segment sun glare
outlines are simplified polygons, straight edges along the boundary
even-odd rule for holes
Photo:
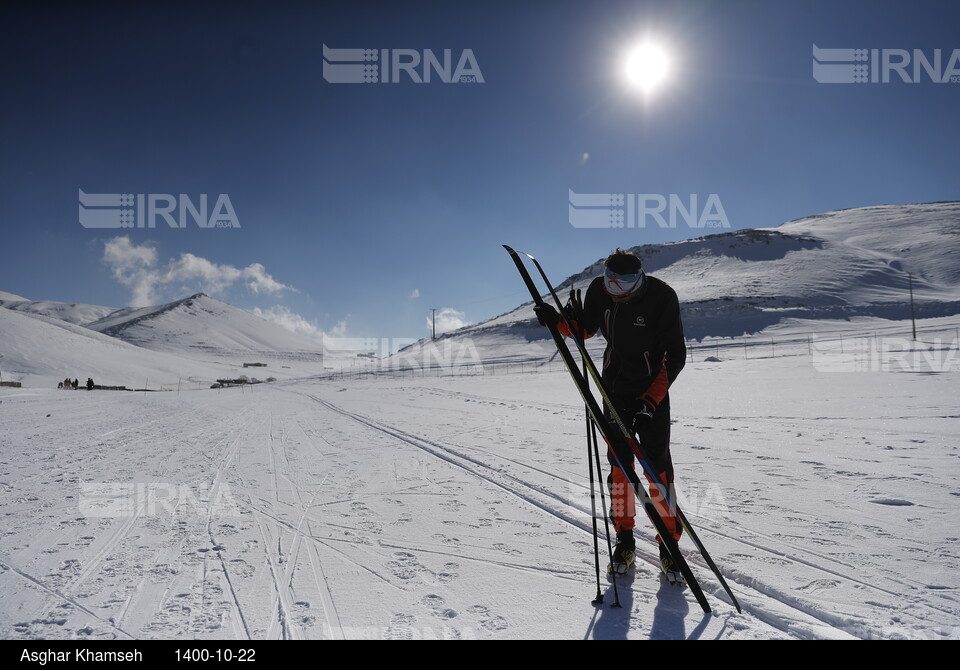
[[[629,52],[624,62],[624,73],[628,81],[634,86],[645,92],[649,92],[663,82],[669,73],[669,59],[666,52],[660,47],[651,43],[645,43],[636,47]]]

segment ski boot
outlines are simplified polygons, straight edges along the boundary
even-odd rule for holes
[[[681,586],[685,584],[685,580],[671,557],[666,547],[661,543],[659,546],[660,562],[661,568],[667,582],[672,585]]]
[[[611,564],[608,567],[608,574],[624,575],[635,560],[635,541],[632,530],[626,530],[617,533],[617,543],[613,553]]]

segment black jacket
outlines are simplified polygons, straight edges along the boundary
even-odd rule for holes
[[[586,338],[600,330],[607,342],[603,364],[603,379],[611,395],[647,400],[655,408],[666,395],[668,389],[684,366],[686,358],[686,349],[678,299],[674,290],[663,281],[648,275],[639,293],[627,302],[614,302],[603,286],[603,277],[596,278],[590,285],[583,300],[583,310],[580,323],[575,325],[583,329]],[[565,334],[570,336],[570,328],[563,328]]]

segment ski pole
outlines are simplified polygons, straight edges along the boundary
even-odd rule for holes
[[[596,501],[595,482],[599,484],[604,520],[608,553],[608,560],[612,565],[613,559],[608,516],[605,497],[603,491],[602,472],[597,444],[596,427],[591,418],[589,407],[585,404],[586,431],[587,447],[587,457],[590,485],[594,548],[597,588],[597,595],[592,604],[603,604],[600,582],[600,571]],[[612,607],[621,608],[620,603],[617,582],[614,574],[613,583],[615,601]],[[571,290],[571,301],[577,313],[579,309],[579,295],[575,296]],[[583,372],[585,380],[587,375],[586,364],[584,360],[583,365]],[[596,479],[594,475],[594,458],[596,462]]]

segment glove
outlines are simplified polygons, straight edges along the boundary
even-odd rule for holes
[[[546,303],[541,303],[534,308],[534,311],[541,325],[549,327],[556,327],[556,326],[562,318],[559,312],[552,306]]]
[[[635,433],[643,426],[652,420],[655,410],[646,400],[638,399],[640,403],[639,407],[635,412],[633,419],[633,427]]]

